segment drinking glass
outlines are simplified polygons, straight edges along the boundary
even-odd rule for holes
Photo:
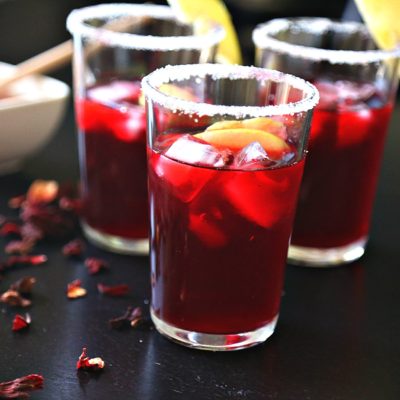
[[[83,204],[81,219],[83,230],[88,239],[100,246],[119,253],[148,254],[148,208],[146,162],[146,128],[144,104],[139,82],[143,76],[156,68],[169,64],[212,62],[218,44],[224,36],[223,28],[210,23],[186,25],[178,21],[169,7],[150,5],[118,4],[104,4],[72,11],[67,20],[67,26],[74,39],[74,80],[76,119],[79,130],[78,136]]]
[[[187,346],[209,350],[231,350],[245,348],[264,341],[273,333],[278,317],[288,245],[300,181],[302,176],[305,150],[312,110],[318,100],[318,93],[312,85],[293,76],[253,67],[200,64],[168,67],[157,70],[143,79],[142,86],[147,105],[150,220],[150,248],[152,295],[151,315],[157,329],[168,338]],[[165,85],[176,88],[174,97],[163,89]]]
[[[337,22],[321,18],[275,19],[257,27],[253,33],[253,40],[256,45],[256,65],[278,69],[284,72],[298,75],[312,82],[319,90],[321,99],[315,110],[311,128],[309,148],[289,252],[289,260],[293,263],[314,266],[327,266],[350,262],[361,257],[365,251],[385,138],[393,106],[398,80],[398,62],[399,50],[387,51],[378,50],[364,25],[353,22]]]

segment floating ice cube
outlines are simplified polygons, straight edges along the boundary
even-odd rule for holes
[[[337,81],[335,82],[322,81],[314,83],[320,93],[320,101],[317,107],[323,109],[336,109],[339,105],[344,104],[349,106],[358,104],[366,101],[374,95],[376,91],[375,87],[371,84],[367,83],[358,83],[347,81]]]
[[[136,102],[139,98],[141,89],[140,82],[118,81],[114,81],[107,85],[94,87],[89,90],[88,95],[89,98],[97,101],[106,103],[109,102],[122,102],[120,101]]]
[[[189,230],[196,234],[196,235],[203,243],[209,247],[214,248],[221,247],[227,244],[228,240],[228,237],[218,225],[215,220],[206,213],[197,214],[189,213]]]
[[[234,162],[234,166],[241,169],[250,169],[260,167],[264,167],[273,162],[268,156],[267,152],[264,149],[259,142],[252,142],[241,150],[235,157]]]
[[[215,148],[207,143],[188,134],[183,135],[172,144],[165,154],[169,158],[186,163],[209,167],[223,167],[227,161],[227,157]]]

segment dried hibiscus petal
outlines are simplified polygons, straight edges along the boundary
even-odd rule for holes
[[[5,252],[8,254],[18,254],[25,255],[32,251],[34,244],[35,243],[29,240],[16,240],[14,241],[10,241],[5,247]]]
[[[110,296],[114,297],[125,296],[129,291],[129,286],[125,284],[116,285],[110,286],[99,283],[97,286],[98,290],[101,294]]]
[[[7,304],[11,306],[27,307],[31,305],[31,301],[22,297],[17,291],[9,289],[0,296],[0,302]]]
[[[103,369],[104,369],[105,365],[104,361],[99,357],[93,358],[92,359],[87,356],[87,349],[83,348],[80,356],[77,362],[76,367],[78,370],[84,370],[99,371]]]
[[[45,263],[47,260],[47,256],[45,255],[22,255],[20,256],[10,256],[4,263],[5,268],[9,268],[14,266],[18,264],[22,264],[37,265]]]
[[[85,259],[85,265],[88,270],[88,272],[92,275],[99,273],[101,270],[108,269],[109,265],[105,260],[98,258],[92,257],[90,257]]]
[[[7,236],[12,234],[19,235],[21,234],[21,227],[17,224],[13,222],[6,222],[1,226],[0,231],[0,235],[3,236]]]
[[[35,180],[30,186],[27,193],[27,201],[31,203],[43,203],[47,204],[53,202],[57,197],[59,189],[59,186],[57,182],[53,180],[45,181],[47,180]]]
[[[74,239],[63,246],[62,251],[62,253],[66,256],[72,256],[76,257],[80,256],[85,249],[85,243],[80,239]]]
[[[43,388],[44,378],[40,375],[35,374],[31,374],[26,376],[15,379],[11,381],[5,382],[0,383],[0,398],[7,399],[29,398],[29,392]]]
[[[16,314],[13,321],[12,330],[14,331],[18,331],[23,330],[29,327],[31,320],[30,314],[26,313],[28,314],[25,314],[25,317],[19,314]]]
[[[9,199],[8,204],[9,207],[13,209],[15,209],[20,208],[26,199],[26,196],[24,195],[19,195],[21,196],[16,196]]]
[[[23,240],[27,240],[32,242],[34,243],[42,239],[44,235],[43,231],[31,223],[24,223],[21,228],[21,235],[23,239]]]
[[[10,289],[18,292],[24,294],[29,294],[32,292],[32,288],[33,286],[36,282],[36,278],[31,276],[27,276],[20,279],[12,284],[11,283]]]
[[[127,327],[135,327],[140,324],[143,320],[143,315],[141,307],[128,307],[127,311],[121,316],[119,317],[114,318],[109,321],[110,326],[114,329],[121,329]]]
[[[71,211],[76,212],[74,213],[79,213],[82,207],[82,203],[80,199],[79,199],[72,198],[64,196],[66,197],[61,197],[59,201],[59,207],[64,210]]]
[[[75,299],[80,298],[86,296],[87,292],[82,286],[81,288],[81,280],[77,279],[68,284],[67,289],[67,297],[70,299]]]

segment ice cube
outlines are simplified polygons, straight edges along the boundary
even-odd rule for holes
[[[150,166],[158,177],[168,182],[171,188],[172,194],[185,203],[191,202],[201,192],[203,188],[213,177],[218,172],[214,169],[202,168],[196,168],[190,165],[177,162],[158,153],[153,153],[150,158]]]
[[[267,153],[264,149],[259,142],[252,142],[246,146],[235,156],[234,163],[234,167],[247,170],[250,169],[262,168],[273,162],[269,157]]]
[[[211,167],[223,167],[227,161],[227,157],[222,153],[212,146],[204,141],[196,138],[188,134],[185,134],[175,141],[166,152],[165,155],[170,158],[179,161],[200,166]]]
[[[359,83],[341,80],[343,81],[330,82],[326,81],[315,82],[314,84],[320,92],[320,101],[317,108],[326,109],[335,109],[340,105],[356,105],[366,101],[374,95],[376,91],[374,85],[367,83]]]
[[[292,183],[286,175],[285,169],[279,169],[275,170],[270,170],[236,174],[231,179],[226,181],[223,189],[226,199],[236,210],[241,216],[258,225],[264,228],[269,228],[289,213],[291,209],[287,209],[287,203],[286,198],[289,192],[288,189]]]
[[[141,92],[141,87],[140,82],[120,81],[114,81],[107,85],[94,87],[89,90],[88,95],[90,99],[105,103],[112,102],[119,102],[124,101],[137,103]]]

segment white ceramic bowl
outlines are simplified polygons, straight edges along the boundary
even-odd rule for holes
[[[14,83],[7,88],[6,96],[1,92],[0,99],[0,174],[15,172],[22,166],[24,159],[32,155],[46,144],[55,132],[64,115],[70,91],[68,85],[55,79],[43,76],[31,76]],[[12,73],[14,66],[0,62],[0,79]]]

